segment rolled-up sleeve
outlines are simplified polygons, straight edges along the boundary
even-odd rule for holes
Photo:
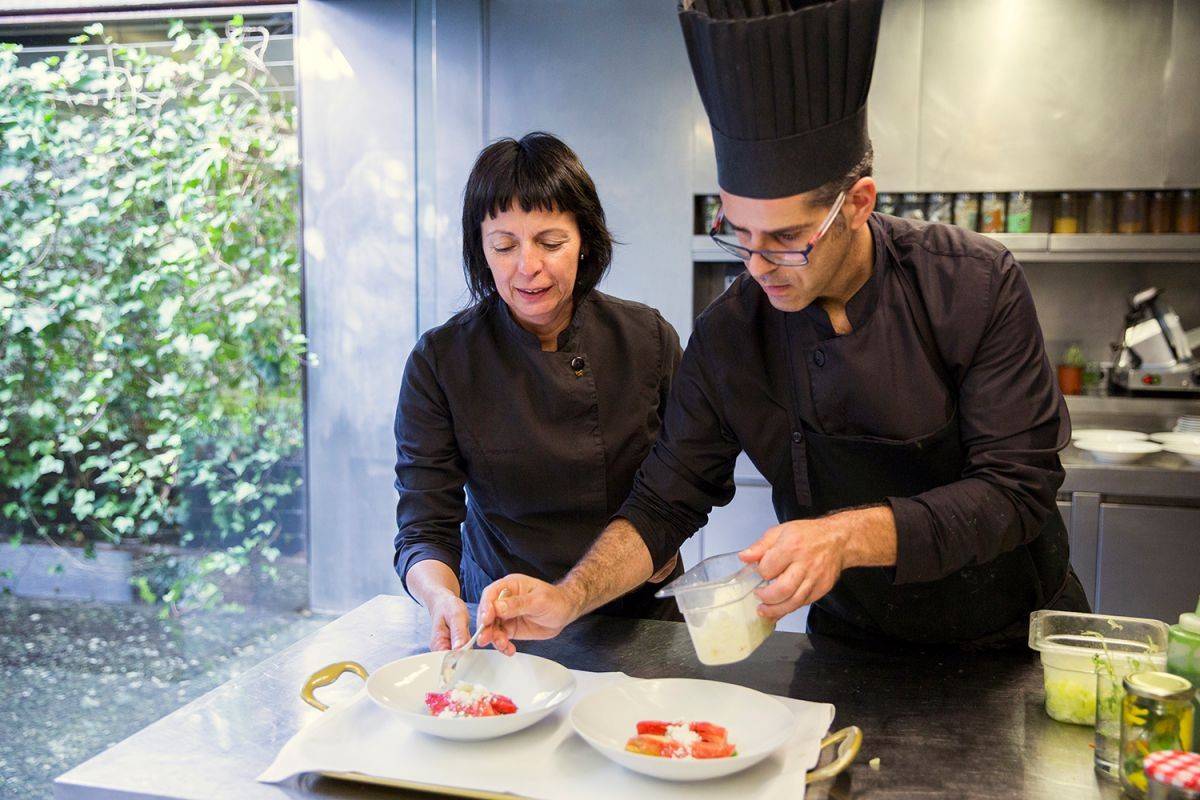
[[[899,538],[895,583],[925,582],[941,578],[964,567],[986,562],[1038,536],[1049,514],[1058,513],[1054,498],[1065,477],[1058,454],[1070,439],[1069,417],[1046,353],[1030,291],[1019,266],[1006,251],[993,278],[991,312],[978,345],[959,383],[958,394],[960,433],[966,457],[961,479],[914,496],[886,498],[894,514]]]
[[[398,493],[394,564],[407,592],[406,574],[412,564],[428,559],[442,561],[458,573],[462,552],[461,525],[465,517],[465,468],[455,435],[447,399],[437,379],[436,357],[427,340],[421,340],[410,355],[404,373],[394,425],[396,447],[395,484]]]
[[[663,567],[691,535],[704,526],[712,507],[728,504],[734,494],[733,469],[741,446],[721,422],[717,397],[704,365],[704,352],[697,333],[690,340],[671,386],[659,437],[636,475],[632,492],[615,516],[630,521],[650,551],[655,571]]]

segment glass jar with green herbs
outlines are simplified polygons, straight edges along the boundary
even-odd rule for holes
[[[1147,782],[1143,766],[1144,758],[1151,753],[1166,750],[1191,750],[1193,725],[1192,684],[1184,678],[1164,672],[1142,672],[1128,675],[1124,680],[1125,695],[1122,707],[1120,781],[1126,792],[1137,798],[1146,798]]]

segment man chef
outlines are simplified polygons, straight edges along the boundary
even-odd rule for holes
[[[837,0],[821,3],[774,0],[686,0],[678,13],[693,73],[712,128],[725,229],[712,237],[746,265],[746,272],[698,318],[671,392],[660,437],[642,465],[628,500],[580,562],[556,585],[512,574],[485,589],[479,607],[480,641],[512,654],[515,639],[549,638],[580,616],[670,570],[681,544],[705,524],[711,508],[732,500],[734,461],[743,450],[770,483],[778,524],[739,555],[771,582],[758,590],[760,614],[774,620],[810,603],[809,631],[860,639],[983,646],[1024,640],[1030,611],[1042,608],[1087,611],[1087,599],[1069,564],[1067,534],[1054,499],[1064,477],[1058,453],[1070,439],[1069,418],[1047,357],[1029,288],[1011,252],[986,237],[948,225],[921,223],[873,213],[876,195],[866,111],[883,0]]]

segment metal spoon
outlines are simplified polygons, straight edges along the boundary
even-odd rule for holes
[[[456,670],[464,654],[473,648],[483,628],[480,626],[465,644],[458,648],[453,649],[447,652],[443,659],[440,670],[441,684],[443,690],[450,688]],[[504,598],[509,593],[506,587],[497,595],[496,600]]]

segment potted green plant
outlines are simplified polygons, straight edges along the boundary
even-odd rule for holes
[[[1072,344],[1066,351],[1057,369],[1058,380],[1061,391],[1066,395],[1082,395],[1084,371],[1087,363],[1080,347],[1076,344]]]

